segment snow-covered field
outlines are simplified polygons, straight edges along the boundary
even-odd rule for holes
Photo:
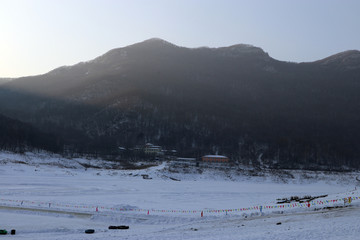
[[[0,155],[0,229],[16,229],[16,236],[7,235],[1,237],[17,239],[175,239],[360,239],[360,201],[355,197],[360,197],[360,193],[356,188],[356,173],[333,174],[293,172],[294,178],[286,183],[279,181],[270,175],[254,177],[227,174],[223,176],[219,172],[208,169],[201,174],[195,173],[186,174],[169,172],[167,163],[143,170],[120,170],[83,167],[89,165],[101,167],[113,164],[104,161],[80,159],[64,159],[46,154],[30,154],[20,155],[3,152]],[[302,206],[266,209],[266,206],[276,206],[276,198],[311,195],[316,196],[328,194],[328,197],[319,199],[325,204],[315,204],[310,207]],[[127,230],[108,230],[109,225],[127,225],[131,228]],[[352,204],[343,204],[342,198],[352,197]],[[95,229],[95,233],[91,235],[83,233],[88,228]],[[326,206],[343,206],[338,208],[322,209]],[[145,174],[152,179],[143,179]],[[262,205],[262,214],[258,209]]]

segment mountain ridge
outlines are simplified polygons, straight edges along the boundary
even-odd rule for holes
[[[359,90],[360,63],[355,56],[358,52],[347,52],[333,57],[336,61],[325,62],[292,63],[275,60],[259,47],[240,44],[222,48],[188,48],[180,47],[159,39],[151,39],[127,47],[114,49],[92,60],[67,67],[58,68],[46,74],[15,80],[0,86],[0,110],[6,115],[29,123],[47,132],[61,136],[77,151],[87,152],[92,151],[112,152],[118,146],[132,147],[150,142],[172,149],[177,149],[180,154],[191,156],[217,152],[229,155],[233,160],[260,165],[264,162],[285,167],[301,167],[319,164],[357,166],[360,153],[356,147],[360,138],[359,115]],[[351,57],[351,61],[337,61]]]
[[[197,47],[189,48],[177,45],[167,41],[160,38],[151,38],[143,41],[123,47],[116,48],[112,49],[101,55],[93,59],[85,61],[82,61],[73,65],[64,65],[51,70],[45,73],[37,75],[31,76],[26,76],[15,78],[0,78],[0,80],[12,81],[18,79],[30,77],[37,77],[41,76],[62,70],[70,69],[75,66],[79,66],[98,61],[99,59],[103,58],[107,55],[117,54],[119,53],[125,55],[123,51],[127,49],[127,48],[131,48],[144,45],[153,44],[159,46],[163,45],[164,46],[171,46],[177,48],[192,50],[209,50],[213,51],[227,49],[231,50],[232,49],[241,49],[246,50],[247,48],[249,53],[253,52],[261,53],[271,58],[268,53],[261,48],[250,44],[245,44],[241,43],[239,44],[235,44],[223,47]],[[292,62],[290,63],[299,64],[307,63],[322,62],[335,58],[339,56],[343,56],[349,54],[360,54],[360,50],[347,50],[337,53],[335,53],[327,57],[317,60],[310,61],[306,62]],[[273,59],[277,61],[289,63],[289,61],[284,61]],[[252,49],[253,51],[249,50]]]

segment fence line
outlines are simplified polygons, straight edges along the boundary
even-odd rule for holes
[[[323,207],[321,208],[329,207],[349,205],[354,201],[360,200],[360,197],[351,196],[351,197],[340,198],[328,200],[313,200],[308,202],[298,203],[300,202],[269,205],[258,205],[250,207],[242,208],[220,209],[215,210],[211,209],[195,210],[171,210],[151,209],[129,208],[123,208],[109,207],[90,205],[77,205],[46,202],[23,200],[0,199],[1,202],[5,202],[16,203],[21,206],[29,205],[32,206],[36,205],[36,207],[45,208],[50,208],[54,207],[63,208],[70,208],[80,210],[87,210],[87,212],[98,212],[103,211],[126,212],[143,212],[148,214],[153,213],[178,213],[197,214],[201,213],[201,217],[205,213],[227,213],[225,214],[231,213],[252,211],[261,212],[278,210],[280,211],[288,209],[304,208],[309,209],[316,207]]]

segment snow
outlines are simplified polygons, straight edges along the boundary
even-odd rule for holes
[[[16,239],[172,239],[313,239],[357,239],[360,233],[358,225],[358,217],[360,213],[360,200],[356,199],[360,194],[356,187],[354,175],[344,173],[343,180],[338,182],[339,175],[316,175],[321,177],[310,181],[276,182],[273,178],[233,176],[231,180],[223,176],[213,177],[215,170],[208,169],[201,174],[191,173],[187,174],[181,173],[173,174],[167,171],[169,164],[163,163],[151,168],[139,170],[119,170],[105,168],[114,164],[96,159],[67,159],[56,155],[27,153],[22,155],[5,152],[0,152],[0,229],[17,229]],[[309,208],[304,206],[282,209],[265,208],[265,206],[276,206],[276,199],[285,197],[310,195],[317,196],[328,193],[328,197],[319,199],[321,201],[340,199],[337,203],[314,204]],[[109,225],[130,225],[130,230],[108,230]],[[232,211],[218,211],[220,210],[249,208],[263,205],[262,214],[259,209]],[[341,199],[352,196],[353,202],[345,205]],[[85,235],[84,231],[90,228],[95,229],[95,235]],[[104,168],[85,168],[84,164],[96,167],[100,166]],[[337,206],[340,208],[323,209],[324,206]],[[152,179],[144,179],[141,175],[147,175]],[[353,178],[352,185],[348,182],[349,178]],[[170,180],[176,176],[179,181]],[[204,217],[200,217],[200,212],[204,212]]]

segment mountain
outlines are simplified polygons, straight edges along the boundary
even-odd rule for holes
[[[0,85],[7,82],[11,81],[11,78],[0,78]]]
[[[342,52],[329,57],[322,60],[316,62],[323,66],[331,68],[340,68],[343,70],[359,70],[360,66],[359,64],[360,60],[360,51],[356,50],[351,50],[343,52]]]
[[[19,152],[39,150],[46,150],[56,152],[60,150],[59,147],[61,146],[60,139],[50,134],[47,134],[42,132],[28,124],[0,115],[0,150],[7,150],[15,152]]]
[[[55,134],[65,139],[65,143],[78,151],[94,151],[111,152],[118,146],[132,147],[150,142],[172,149],[177,149],[183,156],[198,156],[208,153],[220,153],[228,155],[231,159],[256,165],[266,164],[276,167],[304,168],[325,166],[329,168],[347,166],[358,167],[360,127],[358,123],[360,118],[360,77],[360,66],[359,51],[346,51],[318,61],[306,63],[292,63],[275,60],[260,48],[243,44],[217,48],[183,48],[160,39],[151,39],[127,47],[114,49],[93,60],[70,66],[61,67],[42,75],[15,79],[0,86],[0,110],[6,115],[29,123],[46,132]]]

